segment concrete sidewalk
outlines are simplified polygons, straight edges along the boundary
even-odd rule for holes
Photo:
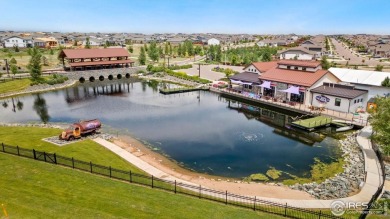
[[[346,203],[349,202],[369,202],[372,197],[382,183],[383,179],[379,161],[374,151],[373,151],[369,137],[372,133],[372,129],[369,125],[368,127],[363,128],[357,137],[357,141],[363,152],[365,160],[365,170],[367,173],[366,181],[363,186],[360,192],[357,194],[346,198],[330,200],[306,200],[282,199],[262,197],[256,197],[259,199],[278,203],[301,208],[307,208],[320,209],[325,208],[329,209],[333,201],[340,200]],[[197,186],[196,184],[174,177],[154,167],[127,151],[112,143],[100,138],[98,138],[93,140],[100,144],[147,173],[162,179],[175,181],[187,184]],[[252,197],[251,193],[246,195]]]

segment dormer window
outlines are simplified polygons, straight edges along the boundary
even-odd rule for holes
[[[287,66],[287,69],[291,69],[291,66]]]
[[[296,66],[295,65],[294,70],[298,70],[298,67]]]
[[[306,67],[302,67],[302,71],[306,71]]]

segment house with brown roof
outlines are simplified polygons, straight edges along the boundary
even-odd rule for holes
[[[262,83],[260,86],[262,87],[261,92],[262,95],[284,100],[302,103],[310,106],[310,101],[312,97],[310,90],[315,88],[321,85],[325,82],[332,83],[337,83],[341,81],[327,70],[323,70],[319,61],[286,60],[279,61],[275,67],[270,69],[259,76]]]
[[[132,66],[135,61],[129,60],[129,54],[127,50],[123,48],[107,48],[105,49],[63,49],[59,55],[62,60],[65,69],[76,70],[100,69],[105,68],[125,67]]]

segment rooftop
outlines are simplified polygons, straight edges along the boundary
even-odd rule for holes
[[[295,66],[308,67],[315,68],[319,66],[320,64],[320,62],[316,61],[311,61],[295,60],[281,60],[277,63],[280,65],[288,65]]]
[[[261,72],[265,72],[272,68],[276,67],[278,62],[276,61],[272,61],[268,62],[253,62],[252,64],[255,68]]]
[[[329,72],[326,70],[318,70],[315,72],[311,72],[295,70],[289,70],[285,69],[273,68],[264,73],[260,76],[259,75],[259,79],[263,80],[280,82],[285,83],[303,86],[308,87],[310,87],[321,78]]]
[[[247,72],[243,72],[229,77],[229,79],[242,81],[245,82],[260,83],[260,81],[257,73]]]
[[[362,95],[368,92],[367,90],[357,89],[353,87],[334,84],[325,83],[325,84],[319,87],[312,89],[311,88],[311,92],[316,93],[327,95],[330,95],[349,99],[353,99]]]
[[[342,81],[345,82],[357,84],[364,84],[374,86],[381,86],[382,81],[387,77],[389,77],[390,79],[390,72],[380,72],[376,71],[360,70],[351,69],[339,68],[331,68],[328,70],[332,73]]]
[[[91,58],[97,58],[118,57],[128,57],[129,55],[128,51],[126,49],[122,48],[107,48],[103,49],[64,49],[61,53],[62,56],[63,54],[66,58],[71,59],[77,59],[82,58],[86,59]]]

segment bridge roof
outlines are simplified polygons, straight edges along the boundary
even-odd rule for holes
[[[120,57],[128,57],[129,55],[128,51],[124,48],[107,48],[103,49],[63,49],[60,55],[61,56],[68,59],[80,59],[99,58]]]

